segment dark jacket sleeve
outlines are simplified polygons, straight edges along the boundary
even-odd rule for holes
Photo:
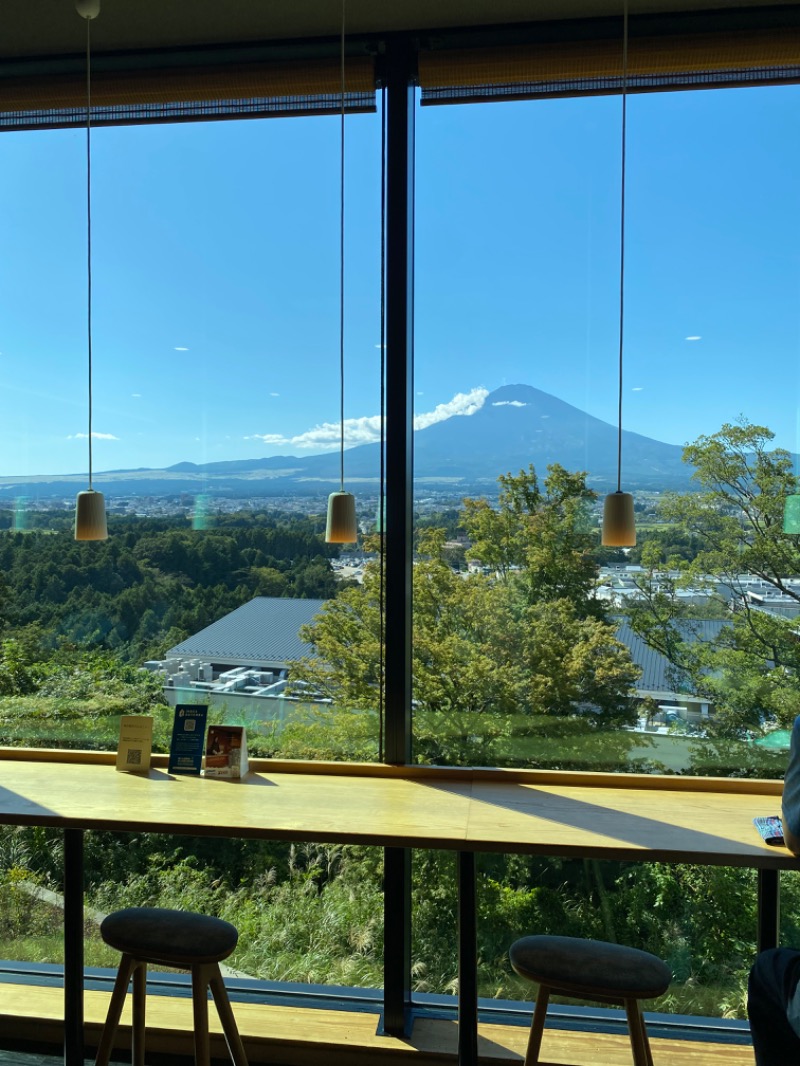
[[[782,818],[785,842],[793,854],[800,855],[800,715],[795,720],[792,731],[791,740],[789,762],[785,776],[782,803]]]

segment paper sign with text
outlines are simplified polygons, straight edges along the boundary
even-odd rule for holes
[[[176,774],[200,774],[201,770],[207,712],[207,705],[180,705],[176,706],[169,756],[168,772]]]
[[[147,772],[150,768],[152,748],[153,718],[149,716],[123,715],[120,719],[119,739],[116,763],[116,770],[131,772]]]

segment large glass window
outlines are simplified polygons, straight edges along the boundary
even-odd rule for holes
[[[331,724],[329,683],[304,629],[326,604],[363,577],[364,546],[340,549],[323,541],[327,493],[339,487],[340,127],[336,117],[276,121],[239,121],[95,129],[92,142],[93,426],[94,487],[106,493],[110,536],[107,542],[76,544],[70,535],[75,493],[88,485],[87,310],[84,130],[4,134],[3,201],[12,205],[1,272],[3,331],[0,384],[6,399],[0,477],[0,546],[3,580],[0,715],[5,743],[114,748],[119,713],[153,712],[157,746],[165,750],[174,703],[209,703],[211,719],[248,724],[251,754],[372,759],[378,755],[378,688]],[[373,114],[346,116],[345,239],[345,476],[353,481],[363,529],[374,528],[379,483],[380,337],[380,119]]]
[[[334,116],[95,129],[92,136],[94,487],[105,493],[110,537],[104,542],[75,543],[72,528],[75,493],[88,485],[85,131],[4,133],[0,196],[9,211],[0,276],[2,426],[0,432],[0,744],[115,750],[121,714],[152,714],[156,751],[168,750],[175,704],[208,704],[208,722],[246,725],[250,756],[375,760],[379,749],[379,687],[372,683],[352,705],[335,699],[308,626],[363,580],[365,549],[324,543],[326,496],[339,487],[340,127]],[[372,986],[382,983],[381,857],[370,850],[101,835],[87,843],[87,903],[93,916],[127,903],[175,904],[237,917],[249,950],[235,964],[256,978]],[[345,247],[345,475],[365,531],[374,530],[380,471],[380,117],[360,114],[346,116]],[[61,961],[61,851],[58,834],[5,828],[0,853],[0,894],[7,959]],[[87,965],[111,962],[95,932],[87,938]],[[325,946],[312,931],[332,922],[339,927]]]
[[[602,496],[616,487],[620,276],[620,98],[604,97],[426,108],[417,116],[413,760],[426,763],[780,777],[797,696],[798,536],[782,532],[784,498],[796,488],[798,344],[797,87],[631,95],[628,121],[622,487],[635,495],[637,546],[603,549],[599,535]],[[158,748],[166,749],[176,702],[208,702],[210,721],[247,724],[251,754],[291,758],[371,760],[381,758],[384,584],[378,561],[384,529],[380,495],[381,399],[380,118],[348,116],[345,272],[345,486],[356,493],[362,540],[351,550],[323,543],[325,498],[339,483],[339,129],[333,118],[98,129],[93,136],[94,472],[109,506],[110,540],[77,545],[71,537],[73,495],[87,485],[86,284],[83,131],[6,134],[0,193],[14,208],[0,271],[0,387],[8,400],[0,434],[0,739],[14,745],[114,748],[121,713],[153,714]],[[88,853],[93,907],[182,898],[243,920],[254,948],[236,964],[253,977],[374,985],[381,977],[382,864],[377,850],[224,844],[213,857],[199,841],[104,839]],[[481,995],[527,998],[504,962],[511,938],[530,930],[606,936],[658,950],[676,970],[671,1008],[681,1013],[743,1013],[743,978],[755,947],[753,873],[492,856],[479,861]],[[19,957],[54,960],[57,899],[26,905],[39,886],[59,889],[55,845],[48,833],[4,831],[0,896]],[[455,983],[453,857],[431,852],[415,857],[413,973],[417,991],[451,993]],[[263,611],[290,640],[270,648],[228,641],[243,612],[257,630]],[[796,941],[796,885],[785,877],[785,942]],[[719,932],[719,901],[743,923]],[[289,930],[302,948],[284,953]]]
[[[620,279],[621,106],[619,96],[423,108],[418,119],[415,514],[418,543],[415,573],[415,757],[423,761],[589,769],[773,776],[782,772],[797,688],[798,538],[782,533],[783,504],[795,485],[798,342],[797,176],[792,160],[799,90],[784,87],[634,95],[628,98],[621,487],[635,496],[637,546],[603,549],[599,534],[603,496],[617,487]]]
[[[421,762],[587,770],[782,777],[798,686],[796,628],[800,566],[797,537],[783,534],[783,507],[797,473],[798,292],[796,144],[798,89],[785,87],[640,95],[628,99],[625,242],[622,489],[634,493],[637,546],[603,549],[599,540],[603,495],[616,489],[620,279],[620,98],[605,97],[421,108],[417,128],[416,393],[414,631],[414,756]],[[480,994],[500,998],[531,998],[504,962],[509,943],[523,931],[591,936],[638,945],[667,958],[676,976],[668,998],[657,1006],[683,1014],[744,1016],[747,973],[755,951],[755,873],[746,871],[526,859],[509,855],[479,862]],[[425,864],[414,902],[422,990],[441,955],[423,932],[444,890]],[[783,944],[797,939],[794,879],[784,878]],[[715,917],[723,898],[742,925],[721,930]]]

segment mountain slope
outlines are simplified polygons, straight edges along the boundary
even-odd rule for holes
[[[463,489],[492,487],[501,473],[518,471],[532,463],[542,476],[550,464],[558,462],[567,469],[587,471],[589,484],[602,492],[616,486],[617,428],[557,398],[528,385],[509,385],[491,392],[480,409],[470,416],[454,416],[415,432],[415,478],[433,486],[438,483]],[[326,492],[338,481],[339,455],[335,452],[309,456],[283,456],[201,464],[181,462],[163,470],[138,469],[95,474],[94,486],[110,495],[165,495],[205,492],[229,496],[292,495]],[[623,431],[623,488],[659,490],[688,487],[691,470],[681,461],[682,448],[627,431]],[[0,500],[22,494],[38,497],[68,495],[83,487],[85,475],[41,476],[29,479],[0,477]],[[368,444],[349,449],[344,456],[347,482],[376,481],[379,471],[380,445]]]
[[[568,469],[587,471],[589,484],[610,485],[616,482],[617,428],[553,396],[527,385],[510,385],[491,392],[480,410],[468,418],[455,418],[433,425],[415,436],[415,461],[419,476],[433,476],[457,471],[464,478],[481,478],[532,464],[543,474],[548,465],[557,462]],[[690,472],[682,461],[682,448],[623,430],[623,476],[626,486],[655,488],[686,484]]]

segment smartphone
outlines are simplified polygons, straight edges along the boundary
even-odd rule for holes
[[[763,817],[755,817],[753,821],[759,833],[766,843],[770,845],[784,845],[783,827],[780,816],[765,816]]]

